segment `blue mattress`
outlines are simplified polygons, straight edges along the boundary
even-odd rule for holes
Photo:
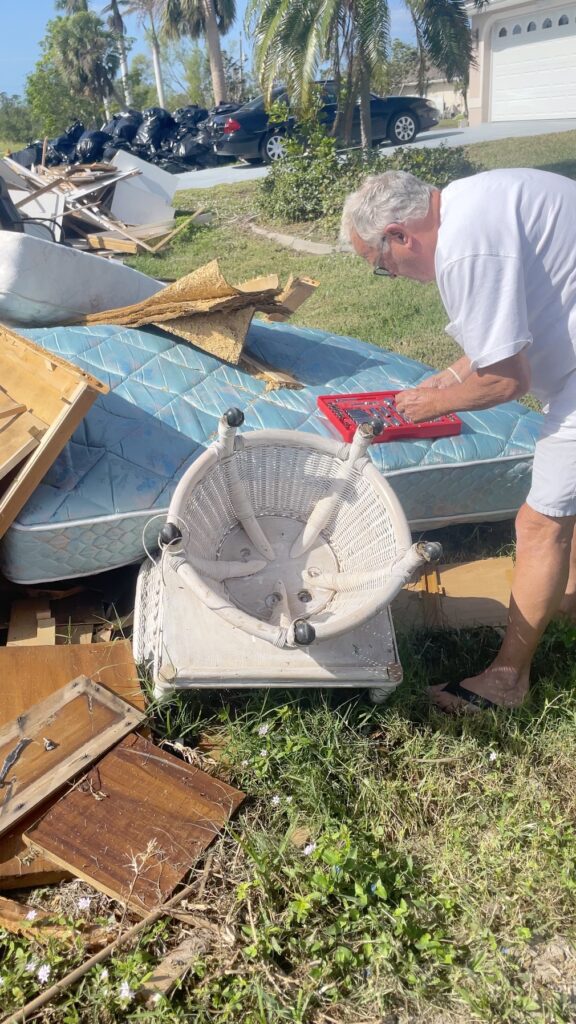
[[[97,401],[0,543],[0,569],[9,579],[26,584],[87,575],[142,559],[145,541],[153,546],[161,520],[148,523],[154,514],[163,516],[179,478],[216,434],[218,417],[228,406],[238,406],[246,413],[244,431],[277,426],[335,436],[334,428],[318,412],[315,399],[322,393],[385,390],[415,385],[430,369],[417,362],[353,339],[280,323],[253,322],[248,334],[247,351],[269,364],[290,371],[305,385],[304,389],[267,391],[264,382],[156,329],[134,330],[114,326],[49,328],[20,331],[47,350],[65,357],[109,385],[111,392]],[[388,476],[414,529],[431,529],[454,522],[511,518],[528,492],[534,445],[542,417],[513,402],[491,410],[462,416],[465,428],[458,437],[380,444],[370,449],[374,463]]]

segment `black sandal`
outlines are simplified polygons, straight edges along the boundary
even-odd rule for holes
[[[459,698],[466,703],[474,706],[482,710],[496,709],[502,706],[464,687],[455,681],[453,683],[447,684],[441,692],[450,694]]]

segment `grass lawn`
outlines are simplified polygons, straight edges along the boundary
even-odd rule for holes
[[[247,803],[216,850],[206,890],[190,911],[214,924],[215,944],[196,960],[177,995],[146,1010],[131,996],[162,954],[191,928],[183,922],[159,923],[131,950],[119,953],[34,1018],[44,1024],[119,1024],[126,1021],[208,1024],[565,1024],[576,1021],[576,676],[573,629],[556,622],[548,631],[537,654],[531,698],[522,710],[451,720],[431,710],[424,695],[428,684],[473,674],[488,663],[500,641],[494,630],[412,635],[399,638],[405,680],[386,706],[372,707],[359,692],[254,691],[250,694],[226,692],[175,699],[157,709],[153,723],[156,733],[194,748],[195,763],[246,791]],[[182,207],[210,206],[218,213],[214,226],[193,229],[161,258],[139,257],[135,265],[159,277],[175,277],[216,256],[232,282],[273,270],[315,275],[322,285],[294,319],[300,323],[358,336],[441,367],[455,352],[443,331],[445,318],[434,288],[376,279],[351,255],[315,257],[293,253],[249,233],[238,219],[254,209],[254,185],[180,195]],[[35,944],[0,931],[0,1004],[7,1013],[40,991],[39,967],[49,965],[52,981],[88,956],[82,948]],[[473,154],[485,166],[536,164],[576,175],[576,133],[484,145]],[[448,547],[468,558],[503,541],[497,530],[446,530]],[[61,918],[75,917],[81,883],[34,894]],[[90,912],[95,919],[111,914],[111,901],[97,896]]]

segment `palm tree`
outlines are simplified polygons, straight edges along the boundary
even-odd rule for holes
[[[107,30],[99,17],[90,11],[80,11],[67,17],[59,18],[52,23],[51,48],[57,69],[65,78],[73,92],[91,99],[103,105],[108,114],[108,101],[111,96],[122,102],[116,91],[115,78],[120,64],[115,39]]]
[[[126,105],[130,106],[132,102],[128,72],[127,53],[125,41],[126,29],[119,6],[118,0],[109,0],[109,2],[102,10],[102,14],[108,14],[108,25],[117,40],[118,46],[120,68],[120,72]]]
[[[89,8],[88,5],[88,0],[56,0],[56,9],[64,11],[66,15],[72,15],[81,12],[87,12]]]
[[[163,14],[163,27],[167,38],[179,38],[186,35],[194,39],[205,38],[208,50],[214,99],[216,106],[227,99],[227,87],[219,35],[225,34],[234,22],[236,13],[235,0],[160,0]]]
[[[159,0],[119,0],[120,4],[124,6],[127,14],[134,14],[145,28],[151,51],[157,95],[160,107],[165,107],[165,97],[161,64],[159,30],[158,22]]]
[[[296,104],[304,108],[310,105],[312,85],[321,65],[327,61],[331,66],[339,93],[346,100],[333,130],[348,135],[354,103],[359,99],[362,143],[366,150],[371,144],[370,103],[370,78],[378,63],[387,59],[390,42],[390,0],[249,0],[246,19],[256,43],[255,62],[262,86],[269,96],[276,81],[281,80],[288,86]],[[466,75],[473,56],[471,32],[464,0],[405,0],[415,26],[419,49],[452,80]],[[488,0],[473,0],[477,8],[483,7]]]

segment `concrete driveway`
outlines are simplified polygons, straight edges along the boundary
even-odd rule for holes
[[[473,128],[440,128],[423,133],[412,146],[421,147],[436,147],[443,143],[449,146],[458,146],[506,139],[568,131],[576,131],[576,119],[487,123]],[[255,167],[243,164],[235,164],[199,171],[192,171],[177,175],[179,189],[207,188],[222,184],[228,184],[261,178],[267,174],[267,168],[263,166]],[[382,154],[392,153],[396,147],[386,144],[379,149]]]

